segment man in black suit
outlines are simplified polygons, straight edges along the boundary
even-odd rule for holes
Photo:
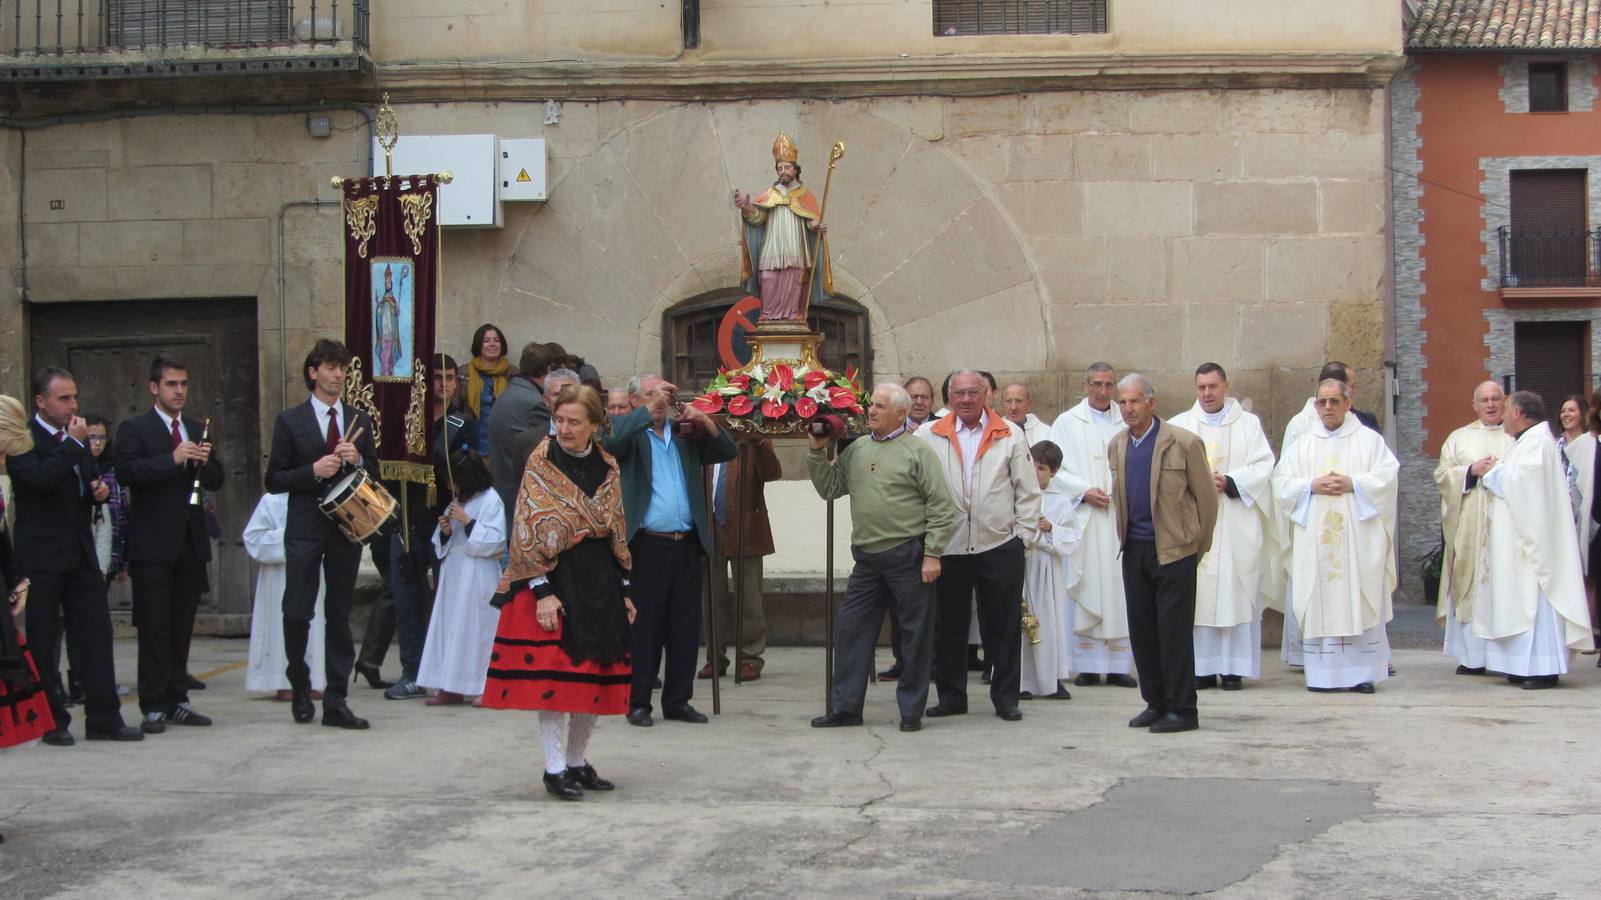
[[[212,552],[201,505],[189,503],[196,478],[205,490],[220,490],[225,476],[221,461],[214,456],[202,422],[183,415],[190,380],[185,364],[158,355],[151,363],[148,387],[156,402],[150,412],[125,420],[118,428],[116,443],[116,472],[121,483],[130,489],[127,553],[138,636],[139,698],[145,734],[162,734],[167,723],[208,727],[212,721],[189,705],[187,665],[199,596],[209,589],[206,570]]]
[[[56,728],[42,738],[54,747],[74,744],[58,678],[62,615],[72,622],[85,694],[87,740],[139,741],[144,734],[124,724],[115,685],[111,624],[104,580],[94,546],[90,522],[92,507],[109,497],[109,488],[96,477],[95,461],[87,446],[87,424],[78,415],[75,378],[66,370],[52,367],[41,370],[34,383],[36,415],[29,424],[36,444],[31,452],[7,457],[6,468],[12,480],[15,504],[14,548],[23,574],[31,580],[31,600],[26,609],[26,626],[37,664],[46,684]]]
[[[307,723],[315,716],[305,655],[321,574],[325,587],[327,683],[324,698],[323,725],[366,730],[368,722],[352,713],[346,700],[355,653],[349,622],[361,546],[350,541],[318,508],[325,487],[346,467],[362,467],[375,479],[379,472],[370,418],[341,400],[352,353],[341,343],[320,338],[306,358],[302,370],[310,396],[307,402],[281,412],[275,423],[264,483],[268,492],[289,494],[288,518],[285,533],[286,579],[283,606],[287,675],[292,691],[292,716],[297,723]],[[349,437],[358,426],[362,430],[353,443]]]

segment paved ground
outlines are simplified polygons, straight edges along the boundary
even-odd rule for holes
[[[805,724],[822,706],[821,650],[775,649],[762,681],[723,691],[724,714],[707,727],[661,722],[648,731],[607,719],[596,734],[590,757],[618,792],[562,805],[543,795],[533,715],[388,702],[359,687],[352,704],[374,724],[366,734],[292,725],[286,705],[242,693],[243,640],[200,640],[193,665],[212,685],[195,700],[220,723],[212,729],[176,729],[140,744],[29,748],[0,755],[0,896],[161,897],[411,896],[670,897],[869,896],[1054,897],[1123,892],[1260,897],[1333,896],[1595,896],[1592,856],[1601,840],[1601,780],[1596,779],[1601,672],[1582,656],[1560,690],[1525,693],[1498,679],[1455,677],[1450,661],[1427,649],[1397,651],[1399,674],[1372,696],[1308,694],[1269,650],[1265,681],[1236,694],[1203,693],[1201,732],[1160,737],[1124,727],[1140,706],[1134,690],[1075,687],[1071,702],[1033,701],[1018,725],[983,714],[931,722],[920,735],[898,733],[890,685],[870,688],[867,728],[817,732]],[[132,641],[118,642],[118,672],[132,673]],[[711,711],[704,681],[696,702]]]

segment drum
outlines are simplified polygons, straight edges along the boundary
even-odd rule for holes
[[[357,467],[338,474],[323,495],[318,507],[323,514],[338,525],[348,539],[359,544],[368,543],[396,514],[397,502],[382,485],[372,480],[365,469]]]

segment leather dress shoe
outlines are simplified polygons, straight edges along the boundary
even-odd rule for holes
[[[1197,717],[1186,717],[1175,713],[1169,712],[1149,726],[1149,732],[1154,733],[1173,733],[1197,730],[1199,726]]]
[[[152,711],[144,715],[139,727],[143,733],[152,735],[164,733],[166,724],[166,715],[158,711]]]
[[[932,718],[938,718],[959,715],[965,715],[968,710],[964,707],[960,708],[943,703],[937,703],[936,705],[929,707],[925,710],[925,716]]]
[[[1505,676],[1508,683],[1521,685],[1527,679],[1523,676],[1509,674]]]
[[[899,726],[900,731],[906,733],[917,732],[922,729],[922,723],[921,718],[902,717]]]
[[[1525,678],[1521,689],[1528,690],[1540,690],[1558,687],[1559,677],[1555,675],[1547,676],[1534,676]]]
[[[1242,676],[1234,675],[1225,675],[1220,678],[1220,686],[1223,691],[1238,691],[1243,689],[1243,680]]]
[[[1024,714],[1015,706],[1011,706],[995,710],[996,716],[1004,721],[1013,722],[1022,720]]]
[[[334,727],[352,730],[365,730],[369,728],[369,722],[355,715],[351,709],[343,703],[332,705],[325,703],[323,712],[322,725],[329,727]]]
[[[1218,679],[1216,675],[1197,676],[1195,680],[1195,688],[1198,690],[1210,689],[1218,686]]]
[[[888,668],[883,671],[878,673],[877,677],[879,681],[898,681],[903,671],[903,667],[900,661],[897,660]]]
[[[583,799],[584,791],[573,781],[568,772],[552,774],[547,772],[542,776],[546,792],[564,801],[578,801]]]
[[[380,666],[358,660],[353,665],[353,679],[358,676],[365,680],[371,689],[386,689],[392,686],[393,682],[382,679]]]
[[[308,691],[303,689],[291,689],[291,709],[293,721],[298,724],[305,724],[310,722],[315,718],[316,710]]]
[[[829,728],[859,726],[863,725],[863,718],[859,713],[839,712],[835,711],[813,719],[810,724],[815,728]]]
[[[59,728],[54,730],[47,732],[41,737],[41,741],[45,744],[52,746],[64,747],[73,746],[76,742],[72,734],[65,728]]]
[[[1470,667],[1463,665],[1458,665],[1455,670],[1455,674],[1460,675],[1486,675],[1486,668],[1482,666],[1478,667]]]
[[[1149,707],[1128,721],[1128,726],[1132,728],[1146,728],[1152,725],[1161,719],[1166,714],[1161,711]]]
[[[1043,699],[1054,700],[1071,700],[1071,695],[1067,688],[1058,683],[1058,688],[1054,693],[1044,696]]]
[[[199,679],[192,674],[185,672],[186,688],[189,690],[204,690],[208,687],[205,682]]]
[[[1094,686],[1100,683],[1101,677],[1099,674],[1087,673],[1081,673],[1075,678],[1074,682],[1075,686]]]
[[[1137,688],[1137,682],[1134,678],[1126,674],[1107,674],[1106,679],[1107,685],[1129,688]]]
[[[746,682],[758,680],[762,677],[762,668],[755,662],[748,660],[740,664],[738,677],[741,682]]]
[[[577,784],[586,790],[605,791],[611,791],[615,789],[614,783],[600,777],[592,766],[586,762],[583,766],[575,767],[568,766],[565,775],[568,780]]]
[[[678,710],[663,710],[663,717],[668,720],[679,721],[692,724],[706,724],[709,720],[707,716],[701,713],[692,706],[687,704]]]
[[[626,719],[629,725],[640,727],[650,727],[654,725],[654,721],[649,710],[644,708],[633,708],[627,714]]]
[[[702,680],[709,680],[712,676],[712,663],[706,662],[697,673],[697,679]],[[727,663],[719,664],[717,672],[719,676],[723,676],[727,674]]]
[[[120,725],[108,730],[86,730],[86,740],[95,741],[137,742],[144,740],[144,733],[137,728],[125,725]]]
[[[1364,694],[1373,694],[1376,690],[1375,685],[1371,682],[1361,682],[1351,688],[1352,692]]]

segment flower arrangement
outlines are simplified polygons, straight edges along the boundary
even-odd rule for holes
[[[850,366],[843,375],[807,362],[774,361],[766,364],[758,362],[741,370],[722,370],[702,395],[691,402],[697,409],[710,415],[723,414],[734,428],[744,424],[756,430],[771,432],[797,430],[820,413],[829,412],[848,417],[862,417],[868,399],[859,382],[859,372]]]

